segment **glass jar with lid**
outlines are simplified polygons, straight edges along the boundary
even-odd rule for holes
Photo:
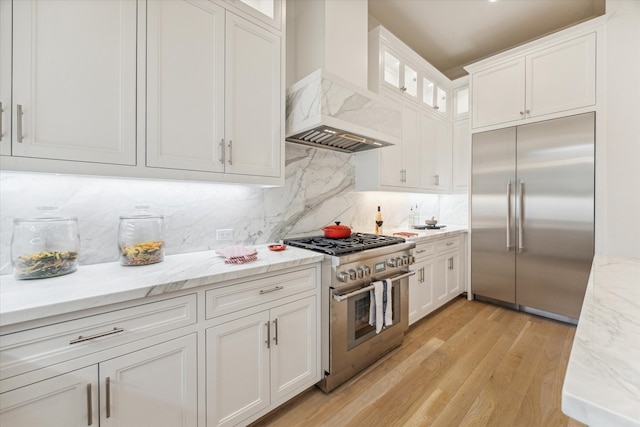
[[[55,215],[55,207],[38,207],[40,215],[33,218],[15,218],[13,224],[13,232],[11,244],[11,256],[14,274],[17,279],[31,279],[48,278],[71,273],[77,270],[80,245],[79,227],[77,217],[63,217]]]
[[[151,213],[148,206],[141,206],[136,206],[134,213],[120,216],[120,221],[118,237],[119,257],[121,265],[128,266],[146,265],[160,262],[164,260],[164,219],[163,215]]]

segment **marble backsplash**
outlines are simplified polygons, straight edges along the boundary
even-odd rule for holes
[[[320,228],[337,220],[361,232],[373,232],[377,205],[381,206],[385,228],[407,227],[409,207],[418,205],[421,220],[434,216],[445,224],[467,225],[467,195],[431,195],[426,193],[355,192],[355,156],[286,143],[286,181],[283,187],[265,188],[243,185],[155,180],[129,179],[10,172],[0,171],[0,274],[11,274],[10,249],[14,217],[34,217],[38,206],[56,206],[62,216],[78,216],[81,240],[80,265],[117,261],[117,233],[120,215],[132,211],[137,204],[147,204],[153,211],[164,214],[166,254],[186,253],[220,248],[233,244],[249,245],[274,242],[286,237],[321,234]],[[216,231],[220,229],[233,229],[233,241],[216,241]]]

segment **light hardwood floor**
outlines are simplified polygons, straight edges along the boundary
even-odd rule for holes
[[[362,373],[328,394],[313,388],[254,423],[253,426],[447,426],[496,426],[575,427],[583,425],[561,413],[561,389],[575,331],[575,326],[460,297],[441,309],[418,322],[410,328],[401,347],[393,351]]]

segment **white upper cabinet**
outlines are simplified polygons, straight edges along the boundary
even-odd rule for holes
[[[247,0],[219,1],[197,0],[162,0],[144,1],[124,0],[4,1],[0,1],[0,94],[1,112],[0,168],[11,170],[168,179],[179,179],[281,186],[284,182],[284,0]]]
[[[12,2],[8,1],[0,1],[0,155],[11,155],[11,114],[12,109],[11,100],[11,56],[12,16],[11,12]]]
[[[245,13],[273,27],[279,31],[282,27],[283,3],[281,0],[225,0],[230,4],[236,7]]]
[[[148,166],[207,172],[275,177],[280,176],[281,147],[282,143],[281,124],[282,91],[280,81],[280,37],[212,3],[205,1],[195,3],[182,0],[149,2],[148,23],[148,92],[147,101],[148,121],[147,126]]]
[[[595,105],[596,83],[596,33],[591,33],[584,36],[560,43],[483,68],[471,67],[472,95],[472,124],[473,128],[512,123],[518,121]]]
[[[276,177],[281,175],[281,153],[284,137],[282,130],[283,92],[281,77],[281,41],[280,37],[231,13],[227,13],[226,30],[225,141],[226,146],[225,159],[225,171],[234,174],[265,176]]]
[[[420,117],[420,160],[419,165],[420,175],[420,186],[425,189],[446,191],[450,189],[451,183],[452,154],[451,139],[451,122],[440,117],[422,113]]]
[[[378,91],[383,87],[397,93],[403,94],[406,98],[416,101],[440,114],[447,115],[447,104],[449,97],[449,92],[442,83],[437,82],[433,70],[427,70],[416,61],[427,63],[422,58],[409,59],[408,55],[412,56],[416,53],[404,54],[390,46],[394,40],[392,35],[381,27],[372,31],[369,42],[374,45],[370,52],[380,58],[382,62],[382,67],[377,67],[381,71],[374,78],[372,82],[373,90]],[[379,64],[378,59],[370,61],[370,67]],[[374,47],[378,46],[378,53]],[[377,71],[374,70],[370,77]]]
[[[13,103],[2,107],[12,112],[12,156],[130,165],[136,165],[136,80],[137,2],[128,0],[78,1],[53,2],[51,1],[13,1]],[[3,71],[3,87],[6,78]]]
[[[402,107],[402,132],[401,143],[394,146],[357,154],[356,166],[356,190],[361,191],[370,190],[424,192],[444,192],[451,189],[451,170],[452,164],[450,99],[451,81],[380,25],[369,33],[369,88],[390,100],[401,103]]]
[[[148,2],[147,41],[147,166],[214,172],[224,172],[224,44],[225,10],[210,2],[193,3],[182,0],[165,0]]]

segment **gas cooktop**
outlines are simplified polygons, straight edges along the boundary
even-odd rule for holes
[[[350,237],[341,239],[330,239],[323,236],[314,236],[288,239],[284,239],[283,243],[291,246],[303,248],[332,255],[343,255],[396,244],[404,243],[405,239],[394,236],[380,235],[364,233],[352,233]]]

